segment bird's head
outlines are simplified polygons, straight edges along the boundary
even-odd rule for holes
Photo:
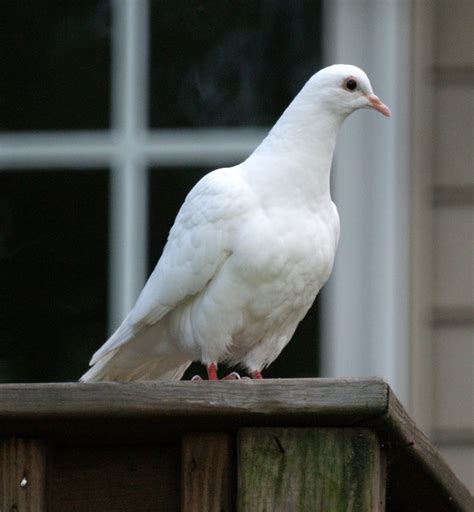
[[[345,117],[354,111],[363,108],[373,108],[387,117],[391,115],[390,109],[373,93],[373,89],[367,76],[364,71],[355,66],[338,64],[327,67],[321,70],[310,79],[311,89],[321,96],[325,104],[333,111],[339,113]]]

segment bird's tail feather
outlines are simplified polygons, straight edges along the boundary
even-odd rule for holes
[[[192,362],[176,355],[163,356],[148,358],[139,362],[130,354],[124,357],[120,357],[121,350],[118,349],[106,354],[93,365],[80,379],[81,382],[118,381],[137,381],[160,380],[173,381],[181,379],[185,371]]]

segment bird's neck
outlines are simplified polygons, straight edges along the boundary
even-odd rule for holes
[[[327,108],[323,98],[310,97],[311,91],[304,88],[286,110],[260,145],[249,158],[255,162],[259,160],[265,161],[265,168],[269,170],[267,174],[268,179],[274,180],[306,190],[308,195],[316,200],[325,197],[330,198],[330,170],[338,132],[342,123],[346,116],[335,113]]]

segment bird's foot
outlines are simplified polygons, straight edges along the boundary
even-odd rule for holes
[[[217,373],[217,367],[216,363],[210,363],[207,367],[208,380],[219,380]],[[225,377],[221,380],[241,380],[241,376],[236,372],[232,372]],[[249,373],[251,379],[259,380],[263,378],[260,372],[256,370]],[[196,375],[191,378],[191,381],[202,381],[203,379],[198,375]],[[243,379],[249,379],[249,377],[243,377]]]
[[[214,363],[212,363],[207,366],[208,380],[219,380],[217,374],[217,365]],[[240,375],[236,372],[232,372],[225,377],[221,380],[239,380],[241,379]],[[196,375],[191,378],[191,381],[200,381],[204,379],[198,375]]]

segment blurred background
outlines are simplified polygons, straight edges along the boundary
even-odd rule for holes
[[[3,0],[4,20],[0,49],[5,76],[0,82],[0,382],[74,381],[86,370],[89,358],[129,310],[160,255],[176,213],[190,188],[209,170],[238,163],[253,150],[308,78],[322,66],[337,62],[356,64],[368,73],[375,91],[395,114],[389,121],[371,112],[358,112],[347,121],[339,141],[333,169],[333,194],[341,215],[341,242],[332,278],[280,358],[263,374],[267,377],[381,376],[387,379],[421,427],[427,432],[465,482],[474,487],[474,173],[473,136],[474,112],[474,5],[471,0],[265,0],[250,2],[137,0],[29,1]]]

